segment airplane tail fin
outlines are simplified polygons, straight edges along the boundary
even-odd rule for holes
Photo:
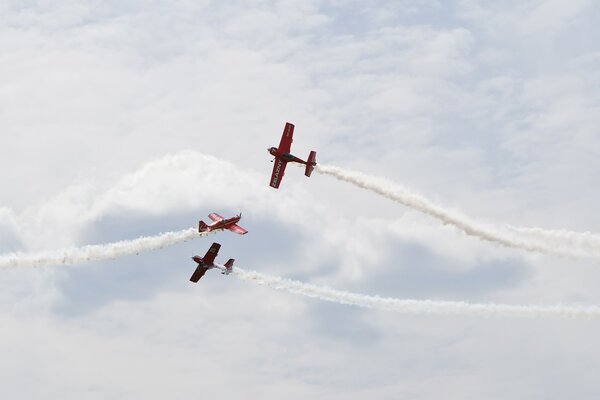
[[[208,226],[207,225],[204,221],[200,220],[199,222],[199,226],[198,231],[201,232],[206,232],[208,230]]]
[[[316,153],[315,151],[311,151],[308,158],[305,169],[305,175],[310,178],[312,171],[313,171],[316,164]]]
[[[224,269],[226,270],[222,273],[227,275],[229,274],[233,271],[232,268],[235,260],[233,259],[229,259],[224,265],[226,269]]]

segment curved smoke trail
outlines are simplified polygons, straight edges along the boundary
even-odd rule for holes
[[[232,273],[239,279],[305,296],[322,300],[363,307],[393,311],[409,314],[419,314],[466,315],[487,317],[494,316],[527,317],[582,317],[600,319],[600,306],[553,306],[486,304],[472,304],[464,302],[402,299],[386,298],[352,293],[264,274],[235,267]],[[63,265],[111,259],[164,247],[206,235],[198,233],[196,229],[191,228],[183,231],[163,233],[159,235],[100,245],[93,245],[47,252],[29,254],[17,253],[0,256],[0,268],[19,267],[36,267],[52,265]]]
[[[581,252],[586,253],[598,252],[600,248],[600,235],[589,232],[578,232],[566,230],[552,230],[533,227],[519,227],[509,226],[508,229],[517,234],[532,238],[538,239],[559,247],[569,247],[574,248]]]
[[[417,315],[461,315],[485,317],[501,316],[512,317],[556,317],[600,319],[600,306],[564,306],[560,305],[552,306],[530,305],[480,304],[452,301],[419,300],[388,298],[358,294],[337,290],[324,286],[320,286],[263,274],[253,271],[248,271],[235,267],[232,273],[239,279],[276,289],[313,298],[337,303]]]
[[[99,245],[90,245],[79,247],[34,253],[15,253],[0,255],[0,268],[23,267],[37,267],[55,265],[67,265],[85,262],[111,259],[166,247],[178,243],[191,240],[200,236],[205,236],[205,233],[199,233],[197,229],[191,228],[185,230],[174,232],[167,232],[155,236],[141,237],[136,239]]]
[[[409,190],[391,181],[355,171],[348,170],[333,166],[317,165],[316,170],[320,173],[329,175],[341,181],[350,183],[360,188],[376,193],[401,204],[419,211],[435,218],[446,224],[452,225],[468,235],[476,237],[482,240],[496,243],[508,247],[534,252],[571,257],[587,257],[600,259],[600,237],[591,234],[563,231],[549,231],[532,228],[509,228],[502,230],[474,220],[457,212],[451,211],[433,203],[424,197]]]

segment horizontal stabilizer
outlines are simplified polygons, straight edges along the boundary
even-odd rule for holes
[[[227,275],[230,274],[232,271],[233,265],[235,260],[233,259],[229,259],[224,265],[225,269],[226,270],[222,273]]]
[[[310,177],[312,172],[313,171],[316,164],[316,153],[315,151],[311,151],[308,158],[306,165],[305,172],[306,177]]]

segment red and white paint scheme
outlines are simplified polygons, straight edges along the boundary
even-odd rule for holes
[[[223,265],[215,264],[214,261],[216,257],[221,246],[219,243],[213,243],[209,249],[204,257],[196,256],[191,258],[198,264],[193,274],[190,279],[190,281],[196,283],[209,270],[215,268],[220,269],[222,273],[227,275],[231,273],[233,270],[234,259],[230,259]]]
[[[226,219],[220,215],[216,213],[212,213],[207,216],[213,221],[214,221],[211,225],[207,225],[204,221],[200,220],[199,223],[199,232],[215,232],[215,231],[227,229],[231,231],[240,235],[245,235],[248,231],[241,227],[236,224],[241,218],[241,213],[236,216]]]
[[[291,154],[290,155],[291,146],[293,139],[294,125],[288,122],[287,122],[285,126],[279,146],[280,147],[272,147],[268,149],[269,153],[274,156],[274,164],[270,182],[270,186],[277,189],[279,187],[284,175],[285,169],[288,162],[295,162],[306,165],[305,170],[305,175],[309,178],[316,164],[316,151],[311,151],[307,160],[305,161]]]

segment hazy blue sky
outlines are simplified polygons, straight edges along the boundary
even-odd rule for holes
[[[190,256],[204,253],[214,239],[222,244],[220,261],[232,257],[243,268],[362,293],[407,298],[526,304],[600,304],[598,262],[528,254],[480,242],[424,215],[319,174],[307,179],[291,165],[279,192],[267,187],[271,166],[266,149],[278,143],[285,121],[297,124],[293,152],[302,157],[316,149],[318,161],[386,177],[410,187],[440,203],[478,218],[501,224],[600,232],[600,131],[600,5],[586,0],[512,1],[230,1],[0,1],[0,248],[0,252],[41,250],[127,239],[191,227],[213,210],[225,215],[242,211],[246,237],[224,233],[137,256],[73,266],[0,270],[0,398],[123,399],[262,398],[285,399],[473,399],[597,399],[600,388],[597,372],[600,355],[598,322],[582,320],[409,316],[327,303],[271,290],[209,272],[197,286],[187,282],[194,268]]]

